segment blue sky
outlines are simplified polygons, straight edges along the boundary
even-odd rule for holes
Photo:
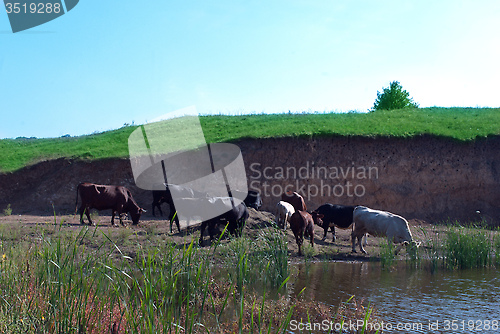
[[[0,138],[31,137],[57,137],[65,134],[78,135],[117,128],[127,123],[141,124],[178,109],[194,105],[200,114],[302,111],[365,111],[373,106],[377,92],[397,79],[420,106],[477,106],[500,107],[500,1],[372,1],[332,1],[152,1],[146,2],[81,0],[73,10],[55,20],[23,32],[13,34],[5,10],[0,12]]]

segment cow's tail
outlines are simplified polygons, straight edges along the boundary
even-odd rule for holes
[[[77,212],[78,208],[77,204],[78,206],[78,197],[80,185],[79,183],[76,188],[76,194],[75,209],[75,215]]]

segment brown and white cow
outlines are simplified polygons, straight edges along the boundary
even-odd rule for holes
[[[415,243],[417,247],[420,245],[414,242],[412,236],[408,223],[405,218],[389,212],[376,210],[361,206],[357,206],[353,211],[354,229],[352,233],[352,252],[356,252],[355,248],[356,238],[361,252],[367,254],[361,243],[362,237],[367,233],[376,237],[387,237],[388,242],[408,244],[408,243]],[[401,245],[396,252],[397,253],[402,247]]]
[[[294,207],[295,211],[301,210],[302,211],[306,211],[307,209],[305,202],[302,196],[296,192],[293,192],[289,191],[282,194],[281,200],[290,203]]]
[[[90,183],[80,183],[77,187],[77,194],[75,206],[78,204],[78,195],[81,199],[81,204],[79,209],[80,217],[80,223],[83,224],[83,213],[85,212],[89,222],[89,225],[94,225],[89,214],[90,209],[104,210],[111,209],[112,213],[111,223],[115,226],[114,221],[115,214],[118,214],[121,224],[124,225],[121,216],[122,213],[129,213],[132,219],[133,225],[138,224],[142,212],[146,211],[139,207],[133,198],[131,192],[126,188],[122,186],[108,185],[102,185]]]
[[[309,213],[305,211],[299,210],[293,213],[290,219],[290,227],[295,237],[298,248],[298,254],[302,255],[301,247],[302,247],[304,236],[309,236],[310,238],[311,244],[314,248],[314,224],[322,225],[321,218],[324,216],[315,212]]]
[[[275,211],[275,220],[277,225],[284,230],[286,230],[286,229],[291,217],[295,211],[294,207],[289,203],[284,201],[280,201],[276,206]]]

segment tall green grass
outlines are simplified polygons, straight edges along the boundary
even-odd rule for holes
[[[454,224],[439,232],[433,231],[430,233],[424,233],[424,242],[421,247],[417,248],[410,246],[407,247],[406,260],[408,264],[414,267],[419,267],[423,265],[428,265],[430,270],[434,271],[440,268],[455,270],[456,269],[461,269],[482,268],[500,265],[500,236],[497,232],[476,227],[465,227]],[[390,254],[386,254],[382,250],[381,255],[383,263],[391,260]]]
[[[243,138],[306,137],[313,136],[379,136],[408,137],[425,134],[447,137],[465,141],[500,134],[500,109],[484,108],[424,108],[362,113],[274,114],[270,115],[262,114],[235,116],[201,116],[200,120],[207,142],[224,142],[233,141]],[[83,159],[123,158],[128,156],[128,136],[138,127],[134,126],[126,126],[119,129],[91,135],[69,138],[31,139],[0,139],[0,172],[10,172],[39,161],[63,157]]]
[[[268,287],[274,289],[284,284],[288,278],[289,274],[288,261],[288,247],[286,233],[280,229],[272,225],[267,229],[263,229],[254,240],[244,237],[240,238],[236,238],[229,243],[222,246],[218,249],[218,255],[222,257],[225,263],[235,264],[236,271],[228,270],[230,278],[240,286],[244,283],[248,283],[264,288]]]
[[[320,303],[291,298],[285,290],[289,277],[286,259],[286,240],[280,230],[269,230],[258,236],[259,243],[244,238],[231,240],[212,248],[198,248],[196,240],[181,247],[166,240],[155,245],[137,244],[134,254],[125,254],[113,236],[104,233],[102,228],[83,227],[79,232],[71,232],[54,223],[37,227],[29,238],[25,239],[12,235],[9,229],[0,229],[0,333],[236,333],[287,333],[291,319],[300,319],[306,314],[316,321],[327,319],[357,319],[366,317],[365,309],[354,303],[352,310],[344,307],[336,310]]]
[[[380,245],[380,259],[382,268],[384,268],[392,266],[396,260],[396,256],[395,252],[396,248],[393,243],[382,242]]]
[[[452,269],[456,268],[461,269],[486,267],[494,263],[495,248],[489,235],[486,231],[467,231],[462,228],[455,228],[448,233],[444,244],[445,266]]]
[[[232,294],[233,288],[231,284],[220,284],[214,281],[211,270],[210,262],[193,243],[180,249],[174,244],[165,244],[160,246],[140,249],[136,257],[132,258],[122,253],[119,247],[106,234],[103,242],[94,250],[86,251],[84,239],[88,238],[91,230],[85,228],[75,237],[63,236],[48,238],[41,234],[38,241],[19,249],[2,244],[0,263],[0,288],[2,292],[0,303],[0,332],[5,333],[109,333],[125,331],[131,333],[179,333],[218,332],[216,328],[220,325],[211,314],[223,314],[225,310],[223,299],[227,301]]]

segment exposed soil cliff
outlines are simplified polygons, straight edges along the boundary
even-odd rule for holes
[[[406,217],[436,222],[449,219],[464,221],[484,219],[494,225],[500,224],[500,136],[465,143],[443,138],[423,136],[408,139],[355,137],[295,138],[244,140],[236,143],[241,149],[246,168],[249,187],[260,190],[263,195],[264,210],[273,211],[281,192],[286,189],[300,190],[311,210],[326,202],[363,205],[400,214]],[[51,213],[53,204],[57,213],[74,211],[75,206],[76,186],[79,182],[86,181],[105,184],[119,184],[129,187],[140,205],[150,210],[151,194],[135,187],[129,161],[125,159],[116,159],[93,161],[58,159],[37,164],[12,173],[0,175],[0,210],[11,204],[13,214],[29,213]]]

